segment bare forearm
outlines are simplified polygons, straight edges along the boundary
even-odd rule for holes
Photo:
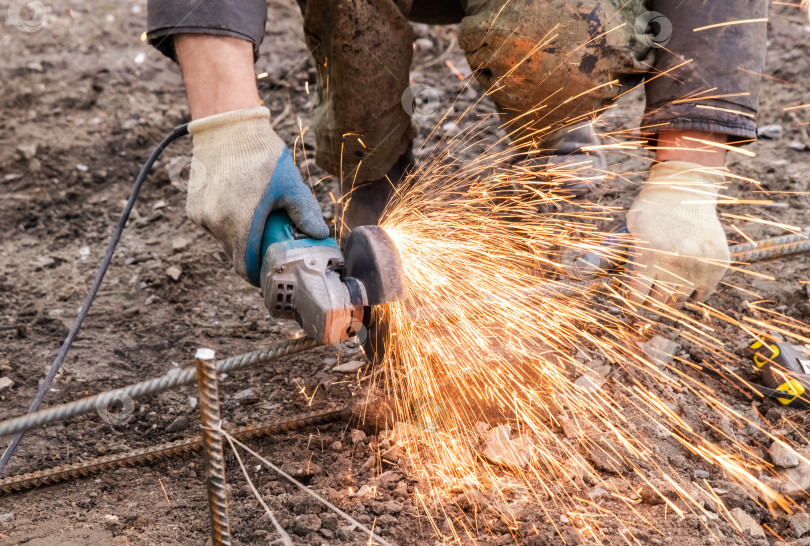
[[[253,66],[252,43],[235,38],[220,36],[189,34],[181,34],[174,37],[176,54],[183,74],[191,115],[194,120],[213,115],[240,109],[255,107],[262,104],[258,94]]]
[[[669,161],[684,161],[694,163],[708,167],[721,168],[725,165],[726,150],[717,144],[726,144],[727,136],[723,134],[710,133],[698,131],[677,131],[663,131],[659,134],[656,155],[656,161],[660,162]]]

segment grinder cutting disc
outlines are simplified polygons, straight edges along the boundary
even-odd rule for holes
[[[407,283],[399,253],[392,240],[383,229],[374,224],[353,229],[347,240],[344,251],[346,275],[358,279],[364,286],[369,306],[364,313],[364,324],[367,333],[362,340],[364,350],[368,358],[375,364],[379,364],[382,360],[389,335],[387,324],[381,319],[381,313],[373,311],[370,307],[386,303],[405,300],[407,293]]]

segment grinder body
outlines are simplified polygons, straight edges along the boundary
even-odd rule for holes
[[[278,210],[271,213],[265,226],[262,243],[261,289],[272,317],[296,320],[309,336],[324,344],[332,344],[344,341],[364,330],[363,323],[369,321],[372,306],[398,301],[405,298],[407,290],[400,257],[390,237],[378,226],[362,226],[354,229],[346,242],[345,256],[334,239],[314,240],[297,230],[285,211]]]

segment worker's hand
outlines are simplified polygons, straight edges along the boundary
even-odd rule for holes
[[[232,260],[236,271],[257,287],[260,282],[262,233],[269,213],[276,209],[285,209],[299,230],[316,239],[323,239],[329,236],[329,229],[325,223],[318,203],[308,186],[304,184],[289,151],[270,125],[268,108],[254,107],[206,117],[189,123],[189,131],[193,137],[193,159],[187,199],[187,214],[195,222],[204,228],[220,241]]]
[[[667,161],[653,166],[649,177],[627,215],[627,224],[634,241],[630,267],[627,297],[636,304],[657,302],[668,304],[680,303],[693,295],[699,301],[704,300],[716,287],[728,267],[730,256],[725,234],[717,216],[716,207],[717,195],[724,181],[724,176],[716,170],[689,162]]]

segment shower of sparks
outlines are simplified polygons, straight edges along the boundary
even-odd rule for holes
[[[728,406],[717,393],[723,388],[695,365],[676,356],[673,364],[638,345],[656,334],[685,339],[712,355],[712,366],[719,374],[738,375],[717,331],[718,322],[737,325],[742,339],[752,339],[769,324],[745,325],[700,303],[685,311],[656,306],[657,321],[646,311],[632,309],[609,283],[589,291],[558,279],[571,271],[571,256],[605,247],[607,235],[600,226],[617,211],[591,204],[569,202],[557,191],[562,172],[546,172],[546,177],[510,166],[507,155],[485,154],[463,165],[454,159],[467,143],[449,147],[410,176],[381,222],[398,247],[409,282],[409,300],[384,309],[390,329],[384,388],[395,404],[395,421],[415,423],[417,432],[404,441],[413,469],[422,479],[421,500],[440,511],[474,497],[490,513],[492,526],[504,523],[514,532],[529,506],[541,509],[555,525],[563,513],[583,540],[611,541],[605,530],[639,528],[643,519],[624,520],[589,497],[585,483],[607,488],[599,470],[614,472],[608,494],[635,514],[641,488],[648,488],[678,516],[706,513],[707,498],[723,503],[708,482],[696,483],[671,466],[656,448],[666,437],[740,485],[750,495],[789,510],[791,503],[759,478],[772,468],[737,430],[752,429],[764,437],[774,438],[751,411]],[[502,447],[507,457],[526,458],[528,464],[495,465],[480,456],[485,429],[509,423]],[[683,418],[685,395],[698,397],[709,421],[729,425],[706,438]],[[466,519],[447,513],[453,532],[443,537],[480,535],[474,517]],[[694,374],[682,372],[680,362],[697,368]],[[746,390],[743,401],[759,397]],[[604,374],[609,386],[598,388]],[[586,461],[600,461],[598,470]],[[580,451],[586,458],[570,457]],[[645,522],[654,531],[656,522]]]
[[[646,525],[654,534],[659,526],[639,513],[640,494],[658,496],[676,518],[696,513],[710,534],[714,513],[737,526],[721,501],[724,493],[674,467],[660,450],[677,445],[772,509],[791,510],[792,500],[776,491],[767,477],[776,472],[761,450],[775,437],[755,412],[761,396],[741,383],[739,359],[727,351],[718,326],[738,328],[737,340],[752,342],[768,331],[781,332],[802,340],[800,322],[739,320],[703,304],[689,304],[681,310],[663,306],[631,307],[616,282],[572,283],[578,255],[596,251],[615,261],[622,254],[604,226],[619,223],[623,212],[614,207],[570,200],[559,191],[561,183],[582,179],[581,165],[550,168],[526,168],[514,163],[516,151],[499,152],[481,143],[479,121],[440,148],[399,187],[381,222],[399,249],[409,284],[409,300],[379,309],[390,330],[381,388],[389,396],[395,412],[391,422],[414,423],[414,429],[398,439],[420,481],[416,495],[434,519],[435,532],[446,540],[472,540],[488,528],[504,526],[515,534],[526,511],[542,511],[563,536],[571,528],[584,540],[612,543]],[[706,355],[699,364],[676,354],[669,360],[648,343],[655,336],[672,338]],[[597,487],[627,510],[613,511],[587,493]],[[698,430],[685,416],[696,402],[705,419]],[[482,449],[500,433],[501,460]],[[461,161],[462,152],[484,145],[472,161]],[[761,222],[753,216],[726,215],[734,218]],[[737,396],[742,406],[723,401]],[[750,202],[728,198],[728,204]]]
[[[381,222],[400,252],[409,286],[408,300],[375,309],[378,320],[388,325],[389,336],[378,385],[393,415],[387,416],[395,448],[403,449],[411,471],[419,480],[414,496],[430,516],[437,537],[456,543],[473,541],[487,530],[520,534],[525,515],[542,513],[561,536],[600,543],[630,543],[640,527],[661,534],[659,521],[650,521],[638,507],[643,498],[657,497],[672,517],[695,515],[707,534],[716,534],[709,522],[720,516],[740,530],[722,499],[727,492],[674,466],[667,452],[680,449],[772,511],[794,509],[793,499],[778,492],[777,471],[763,454],[770,441],[787,441],[767,426],[757,410],[763,396],[745,384],[746,366],[729,348],[778,332],[807,343],[808,326],[749,301],[748,317],[692,302],[679,309],[656,304],[632,307],[616,278],[577,283],[577,256],[596,251],[612,262],[624,259],[628,240],[619,246],[607,227],[620,225],[625,211],[602,203],[574,202],[561,191],[566,182],[587,180],[585,164],[541,168],[517,161],[536,153],[529,142],[517,142],[506,152],[483,137],[489,118],[462,125],[462,118],[471,118],[471,106],[454,119],[462,134],[447,139],[400,185]],[[645,141],[635,129],[619,129],[603,134],[604,148],[638,156]],[[800,232],[794,227],[756,218],[720,212],[722,217]],[[655,344],[677,339],[691,354],[669,353]],[[772,202],[722,196],[719,207]],[[751,156],[750,150],[694,139],[696,146],[716,147]],[[700,32],[727,25],[764,22],[758,18],[696,28]],[[756,181],[723,171],[726,178],[761,189]],[[572,125],[596,119],[604,110],[568,120]],[[743,287],[722,283],[720,289],[756,296]],[[735,263],[730,269],[772,279]],[[745,242],[753,240],[735,224],[731,227]],[[693,101],[746,94],[694,96]],[[625,509],[613,511],[603,500],[605,496]],[[526,138],[536,138],[559,127],[548,127]],[[621,179],[638,173],[602,173]],[[735,328],[735,340],[722,337]],[[810,462],[790,444],[802,462]],[[462,77],[448,60],[450,71]]]

